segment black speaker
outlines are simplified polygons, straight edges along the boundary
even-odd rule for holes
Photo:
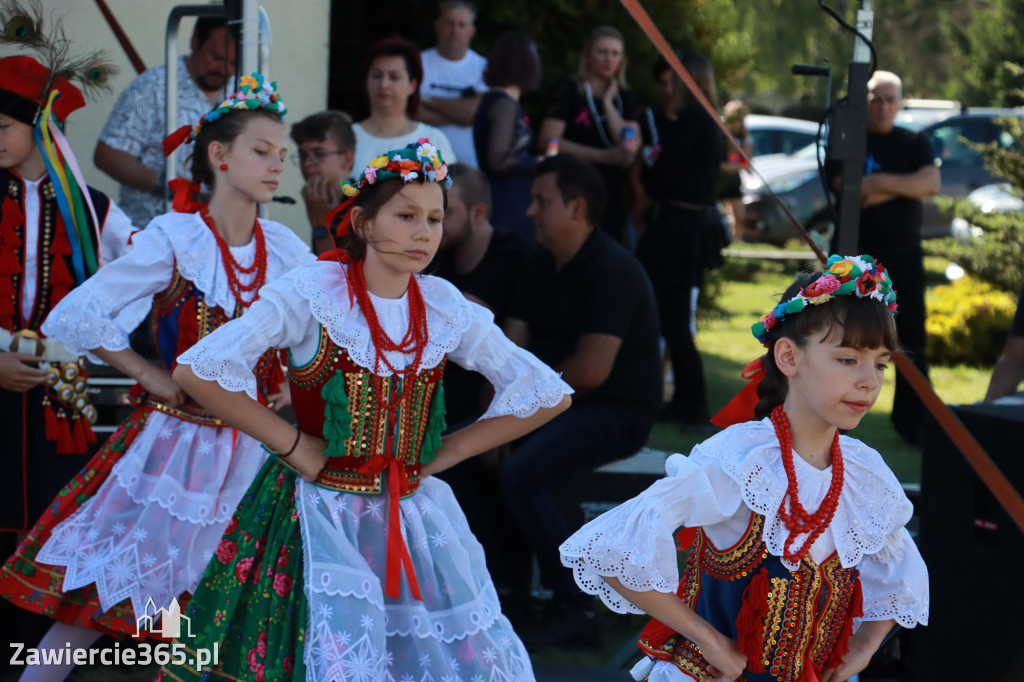
[[[995,682],[1017,682],[1024,679],[1024,535],[938,425],[930,424],[923,450],[919,547],[930,571],[930,623],[913,634],[917,680],[991,680]],[[1019,439],[1024,435],[1024,406],[972,405],[951,408],[1018,491],[1024,492],[1024,447]]]

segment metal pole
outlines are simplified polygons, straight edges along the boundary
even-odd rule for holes
[[[855,46],[848,79],[848,105],[842,116],[842,124],[837,126],[835,137],[831,142],[835,151],[834,158],[842,158],[840,194],[840,209],[837,251],[842,254],[854,254],[858,252],[861,200],[860,196],[866,150],[867,124],[867,84],[870,74],[870,48],[858,35],[855,39]],[[873,31],[873,13],[869,0],[863,0],[862,6],[857,15],[857,29],[870,41]]]
[[[178,42],[178,30],[181,20],[185,17],[227,17],[226,8],[222,5],[181,5],[173,8],[168,18],[165,40],[166,91],[165,114],[165,135],[169,135],[179,127],[177,120]],[[168,182],[177,176],[177,165],[175,159],[177,152],[165,158],[165,177]],[[164,195],[165,211],[169,211],[171,197],[165,184]]]

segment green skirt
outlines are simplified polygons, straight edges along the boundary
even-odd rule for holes
[[[181,635],[174,643],[184,645],[174,663],[162,666],[161,678],[165,680],[254,680],[264,682],[304,679],[303,647],[307,617],[303,593],[302,542],[294,497],[295,475],[272,459],[268,459],[240,503],[200,583],[181,619]],[[213,661],[216,654],[216,664],[199,667],[199,660]]]

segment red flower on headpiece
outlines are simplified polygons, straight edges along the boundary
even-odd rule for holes
[[[883,281],[883,276],[877,273],[865,272],[857,279],[857,286],[858,292],[862,295],[866,295],[871,292],[874,291],[878,282]]]

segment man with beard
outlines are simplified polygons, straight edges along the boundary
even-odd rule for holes
[[[154,216],[164,213],[165,157],[161,144],[166,134],[166,65],[160,65],[147,70],[132,82],[120,96],[100,136],[94,155],[94,164],[121,184],[119,204],[137,227],[144,228]],[[236,39],[228,29],[226,19],[198,18],[191,39],[191,54],[179,58],[177,84],[177,127],[195,122],[219,103],[225,91],[233,89],[232,78],[236,63]],[[191,178],[185,163],[189,150],[178,150],[176,157],[178,177]]]

